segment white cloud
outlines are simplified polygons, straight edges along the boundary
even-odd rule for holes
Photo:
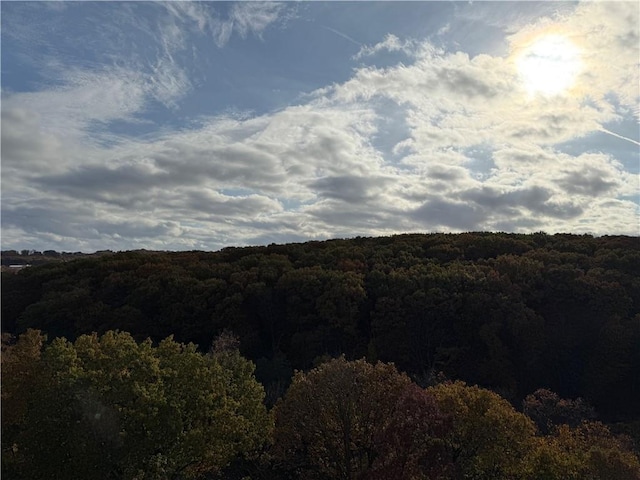
[[[362,235],[378,235],[417,230],[535,230],[633,234],[638,221],[638,174],[625,169],[614,153],[604,151],[562,152],[562,143],[590,136],[624,117],[638,99],[637,87],[626,83],[637,78],[637,52],[631,44],[638,27],[628,20],[633,8],[621,5],[610,11],[593,4],[579,5],[574,14],[540,22],[509,38],[514,50],[542,32],[569,29],[579,40],[591,69],[573,95],[529,98],[520,82],[512,58],[444,51],[427,42],[402,41],[392,35],[356,54],[357,60],[384,51],[404,51],[412,62],[378,69],[375,65],[357,67],[349,80],[318,90],[305,103],[258,116],[203,118],[198,125],[135,139],[118,137],[106,146],[93,140],[109,136],[105,125],[115,120],[136,121],[152,99],[178,109],[181,97],[191,86],[187,70],[176,60],[185,47],[184,28],[210,36],[221,47],[235,34],[260,36],[284,14],[280,4],[234,4],[225,19],[215,16],[207,4],[181,2],[165,4],[167,30],[151,33],[161,47],[143,72],[127,67],[99,71],[69,70],[60,85],[42,91],[7,95],[3,102],[3,246],[19,248],[31,240],[34,247],[92,250],[105,248],[214,249],[225,245]],[[401,125],[386,139],[390,118]],[[607,47],[620,55],[604,54]]]
[[[245,37],[250,33],[260,37],[265,29],[270,25],[277,21],[285,6],[284,4],[277,2],[242,2],[233,4],[229,17],[231,21],[241,37]]]
[[[3,188],[9,172],[12,176],[23,172],[29,174],[40,169],[55,171],[75,160],[66,156],[66,150],[61,139],[50,133],[43,132],[40,125],[40,117],[35,113],[29,110],[15,108],[15,109],[2,109],[2,127],[1,131],[2,139],[2,167],[4,171],[3,179]]]
[[[155,65],[152,66],[152,73],[148,76],[149,91],[153,98],[154,98],[166,106],[174,109],[177,107],[179,99],[185,95],[191,89],[191,84],[184,70],[178,66],[171,56],[166,56],[158,59]]]
[[[615,95],[622,104],[635,109],[640,101],[640,23],[638,19],[640,15],[640,7],[637,2],[581,2],[571,14],[552,19],[545,18],[514,33],[510,38],[512,49],[516,52],[540,36],[551,33],[563,35],[571,39],[582,51],[582,60],[585,65],[582,75],[578,80],[578,92],[598,102],[607,103],[606,95]]]
[[[396,36],[392,34],[387,34],[382,42],[380,42],[372,46],[366,45],[362,46],[360,50],[353,56],[353,60],[359,60],[363,58],[375,55],[382,51],[395,52],[402,52],[407,55],[414,55],[417,42],[414,40],[408,40],[402,41]]]
[[[16,93],[3,100],[3,110],[10,110],[14,108],[37,113],[42,127],[62,137],[69,135],[74,136],[94,123],[107,123],[114,120],[133,120],[133,115],[141,109],[145,101],[145,82],[139,73],[121,69],[114,69],[110,71],[98,72],[75,70],[66,72],[63,84],[47,91]]]
[[[205,3],[178,1],[180,2],[166,2],[162,4],[173,17],[184,23],[195,26],[199,33],[211,35],[216,45],[221,48],[226,45],[235,31],[241,38],[246,38],[250,33],[261,39],[265,30],[279,21],[288,18],[290,14],[285,12],[287,8],[286,4],[279,2],[243,2],[231,4],[230,9],[225,17],[217,13],[214,4],[210,5]]]

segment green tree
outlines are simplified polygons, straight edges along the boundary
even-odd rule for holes
[[[572,428],[568,425],[564,424],[556,428],[552,435],[544,437],[538,439],[538,444],[529,457],[529,480],[640,480],[640,461],[624,438],[615,437],[604,424],[597,422],[584,422],[576,428]]]
[[[2,334],[2,354],[1,358],[2,376],[1,404],[2,420],[2,476],[9,478],[19,478],[19,472],[23,459],[20,453],[18,443],[22,425],[25,421],[29,412],[29,402],[36,392],[38,387],[40,358],[46,337],[36,330],[29,329],[17,339],[8,334]]]
[[[206,472],[217,472],[237,456],[250,453],[268,440],[271,427],[270,417],[262,403],[264,392],[253,376],[253,365],[235,351],[209,355],[198,353],[194,344],[183,345],[168,337],[155,348],[150,340],[138,343],[127,333],[110,331],[99,337],[95,334],[81,336],[73,344],[63,339],[55,339],[35,362],[38,373],[37,386],[27,400],[27,408],[14,443],[20,459],[20,471],[25,478],[96,478],[153,479],[194,478]]]
[[[523,414],[519,413],[504,399],[494,392],[475,386],[468,386],[462,382],[448,382],[431,387],[426,390],[436,397],[440,411],[452,417],[453,429],[445,438],[447,458],[454,466],[454,478],[481,480],[517,479],[523,477],[524,459],[533,445],[535,428],[533,422]]]
[[[523,410],[525,414],[534,421],[539,431],[544,435],[549,434],[556,425],[566,424],[573,427],[577,426],[584,420],[590,420],[595,418],[595,411],[586,401],[581,398],[577,398],[576,400],[562,399],[555,393],[547,389],[538,389],[534,393],[527,396],[523,402]]]

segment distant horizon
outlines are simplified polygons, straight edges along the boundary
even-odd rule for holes
[[[640,236],[640,4],[636,2],[518,2],[43,2],[1,2],[2,91],[1,249],[80,252],[149,250],[154,251],[217,251],[224,248],[396,235],[419,231],[444,233],[487,232]]]
[[[59,254],[65,254],[72,255],[76,254],[87,255],[92,255],[100,253],[122,253],[142,251],[162,253],[181,253],[196,252],[215,253],[227,249],[240,248],[263,248],[275,245],[281,246],[303,244],[311,242],[349,241],[361,238],[369,239],[390,238],[399,236],[430,235],[469,235],[480,234],[503,235],[519,235],[532,236],[537,234],[541,234],[549,236],[569,236],[597,238],[614,237],[640,238],[640,235],[610,234],[595,235],[588,233],[580,233],[562,232],[550,233],[541,231],[524,233],[493,231],[467,231],[463,232],[405,232],[376,236],[361,235],[350,237],[336,237],[321,239],[310,239],[302,241],[295,241],[278,243],[262,244],[249,244],[227,245],[215,250],[201,250],[197,249],[187,250],[156,250],[143,248],[119,250],[105,249],[100,249],[93,251],[81,251],[57,250],[49,248],[41,250],[35,249],[1,249],[0,253],[5,253],[13,251],[20,255],[26,250],[33,253],[27,255],[39,254],[43,254],[48,251],[52,251]]]

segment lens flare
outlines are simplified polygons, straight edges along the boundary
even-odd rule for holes
[[[565,93],[573,86],[576,78],[582,69],[580,49],[564,36],[558,35],[549,35],[538,39],[523,51],[517,62],[517,69],[525,88],[530,95],[540,94],[546,96],[553,96]]]

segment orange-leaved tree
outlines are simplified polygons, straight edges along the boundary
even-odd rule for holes
[[[377,456],[376,439],[393,413],[400,396],[411,383],[407,376],[399,373],[393,365],[378,363],[374,365],[362,360],[347,362],[343,356],[323,364],[307,373],[296,372],[292,384],[285,395],[275,406],[275,424],[274,455],[282,467],[298,478],[351,480],[363,478],[370,473]]]

